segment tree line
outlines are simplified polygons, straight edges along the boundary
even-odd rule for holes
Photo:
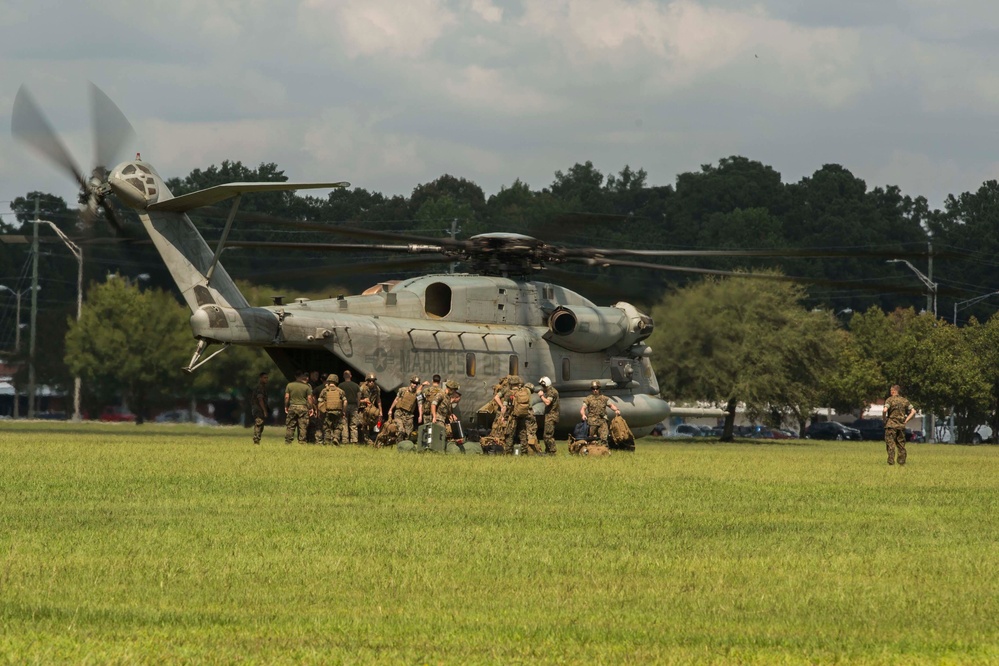
[[[415,187],[409,196],[389,196],[357,186],[318,197],[282,192],[244,197],[240,210],[292,221],[321,221],[331,225],[443,237],[457,224],[459,238],[487,231],[519,232],[566,244],[669,249],[811,249],[839,253],[822,260],[789,257],[780,259],[691,258],[670,260],[672,264],[728,270],[769,270],[826,283],[802,288],[799,301],[807,311],[819,308],[833,312],[918,311],[925,306],[924,286],[902,265],[885,263],[884,257],[906,257],[921,271],[929,273],[929,247],[941,312],[948,312],[953,305],[999,289],[992,260],[999,243],[999,184],[988,180],[978,191],[949,196],[941,209],[932,209],[924,197],[904,195],[896,186],[870,187],[840,165],[825,165],[800,181],[787,184],[772,167],[737,155],[678,176],[673,184],[651,185],[644,170],[627,167],[605,176],[588,161],[555,173],[551,183],[537,190],[518,179],[488,197],[476,183],[450,174]],[[288,254],[240,249],[226,252],[225,263],[231,274],[256,281],[262,305],[274,294],[310,294],[318,296],[359,292],[377,278],[365,270],[386,257],[373,252],[331,256],[315,252]],[[30,193],[10,204],[15,217],[0,232],[7,234],[29,233],[38,197],[43,218],[54,222],[71,236],[92,239],[85,247],[85,281],[90,285],[105,284],[108,273],[150,274],[145,289],[173,289],[168,275],[136,224],[131,225],[139,242],[121,242],[99,224],[80,230],[77,211],[52,194]],[[75,262],[60,244],[45,244],[39,262],[43,282],[39,322],[48,350],[36,367],[40,383],[70,386],[72,373],[64,360],[65,335],[75,304]],[[702,280],[683,274],[651,273],[637,269],[616,269],[612,294],[600,278],[604,269],[590,268],[571,287],[601,303],[626,298],[647,309]],[[254,168],[227,161],[167,182],[175,195],[232,181],[286,181],[286,175],[275,163]],[[345,239],[256,221],[238,222],[231,239],[322,241]],[[1,283],[24,288],[28,253],[24,245],[0,244]],[[229,208],[198,210],[194,221],[209,240],[218,236]],[[0,347],[12,348],[12,299],[0,295]],[[961,324],[974,314],[984,321],[992,311],[985,300],[961,311]],[[203,390],[225,390],[220,384]]]

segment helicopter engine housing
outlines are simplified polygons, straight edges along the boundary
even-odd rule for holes
[[[611,307],[567,306],[558,306],[548,317],[548,332],[544,335],[545,339],[564,348],[579,352],[594,352],[612,349],[625,349],[646,338],[652,331],[652,320],[627,303],[618,303]]]

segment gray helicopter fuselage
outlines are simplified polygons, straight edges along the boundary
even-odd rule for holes
[[[358,376],[374,373],[382,390],[390,393],[407,382],[410,375],[437,375],[460,382],[465,418],[493,397],[493,386],[506,374],[518,374],[531,383],[547,375],[561,394],[561,429],[568,429],[579,420],[579,410],[595,379],[639,435],[645,433],[668,414],[649,360],[650,350],[644,341],[652,331],[652,319],[625,302],[601,308],[575,292],[547,282],[488,275],[452,274],[430,275],[380,285],[366,294],[267,306],[250,306],[219,262],[222,246],[212,251],[185,213],[187,209],[247,192],[302,187],[283,183],[235,183],[174,198],[153,168],[137,160],[117,166],[108,177],[111,188],[138,214],[192,312],[191,327],[200,344],[196,359],[207,344],[237,344],[264,348],[288,377],[299,369],[338,372],[349,368]]]

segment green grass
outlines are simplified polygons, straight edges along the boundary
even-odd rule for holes
[[[908,467],[887,467],[880,443],[639,443],[638,452],[597,459],[568,457],[536,459],[399,454],[391,450],[284,446],[279,428],[268,428],[263,446],[253,447],[248,430],[143,425],[0,424],[0,662],[145,663],[758,663],[999,663],[999,446],[911,445]]]

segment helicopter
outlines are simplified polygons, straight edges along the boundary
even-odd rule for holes
[[[559,433],[570,432],[595,381],[639,437],[647,434],[668,416],[682,413],[661,397],[647,342],[655,327],[651,317],[626,301],[600,306],[576,292],[545,279],[545,270],[557,266],[615,266],[733,276],[745,273],[648,263],[645,258],[671,256],[770,256],[774,253],[741,251],[649,250],[567,247],[522,234],[493,232],[462,239],[439,239],[314,223],[297,223],[299,227],[392,243],[270,243],[228,240],[243,196],[266,191],[349,188],[349,182],[234,182],[174,197],[155,168],[139,156],[109,168],[112,157],[134,132],[124,115],[98,87],[91,84],[97,164],[88,176],[80,170],[24,86],[17,92],[12,118],[12,133],[72,176],[80,186],[80,209],[87,219],[100,212],[119,233],[123,226],[110,197],[135,212],[190,310],[195,349],[184,371],[193,372],[232,345],[250,346],[266,352],[289,380],[302,369],[341,374],[348,369],[356,376],[374,375],[386,401],[413,376],[437,375],[460,382],[467,431],[476,431],[475,407],[488,402],[500,377],[519,374],[528,383],[549,376],[561,399]],[[337,252],[378,251],[416,255],[396,266],[463,262],[465,273],[431,273],[407,279],[383,281],[361,294],[317,300],[298,298],[287,304],[278,296],[270,306],[251,306],[219,260],[228,247],[296,247]],[[188,212],[232,200],[220,238],[212,248],[189,218]]]

